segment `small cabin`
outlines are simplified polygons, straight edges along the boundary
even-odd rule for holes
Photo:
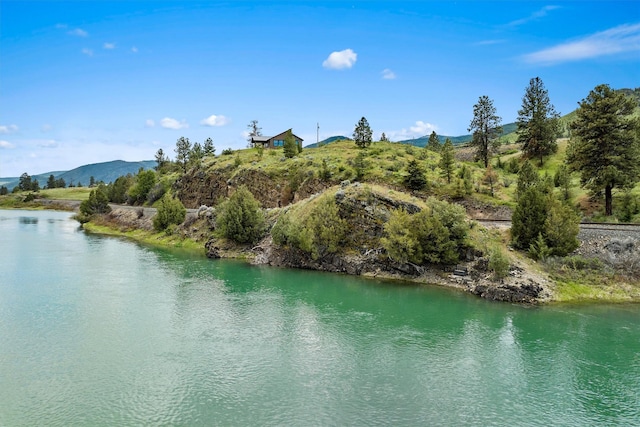
[[[292,131],[290,129],[272,137],[264,136],[253,136],[251,139],[251,144],[254,146],[261,146],[264,148],[278,148],[284,146],[284,140],[286,136],[287,132]],[[301,148],[303,139],[299,137],[292,133],[292,135],[294,138],[297,146]]]

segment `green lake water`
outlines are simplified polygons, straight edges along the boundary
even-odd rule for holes
[[[67,212],[0,211],[0,426],[127,426],[142,425],[303,426],[324,425],[461,426],[559,426],[640,425],[640,305],[608,305],[527,307],[489,302],[457,291],[314,272],[260,267],[145,247],[124,240],[90,235],[80,230]]]

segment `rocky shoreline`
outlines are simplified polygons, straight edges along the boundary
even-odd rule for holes
[[[203,205],[199,209],[190,211],[185,222],[173,231],[177,238],[189,239],[201,243],[208,258],[242,258],[254,264],[288,268],[299,268],[346,274],[406,281],[423,284],[432,284],[455,288],[489,300],[523,304],[539,304],[555,301],[555,282],[537,268],[532,267],[534,263],[524,257],[512,257],[509,272],[503,279],[495,279],[488,268],[488,259],[480,253],[470,250],[457,266],[401,264],[390,259],[376,248],[363,248],[359,251],[339,254],[331,254],[315,259],[300,250],[280,247],[274,244],[269,234],[256,245],[247,246],[212,237],[212,231],[215,227],[215,210]],[[640,241],[622,232],[612,232],[608,235],[602,231],[582,230],[580,234],[581,246],[572,254],[593,259],[597,258],[616,268],[626,267],[640,270]],[[156,210],[148,208],[119,207],[115,206],[111,213],[105,215],[100,223],[123,233],[134,230],[144,230],[153,235],[152,218]],[[350,197],[345,197],[344,191],[339,191],[336,196],[351,209],[360,210],[359,214],[372,214],[371,205]],[[403,203],[405,208],[413,209],[406,203],[379,197],[374,201],[379,207],[384,205]]]

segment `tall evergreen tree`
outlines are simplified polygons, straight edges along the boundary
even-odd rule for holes
[[[204,151],[200,143],[196,142],[195,142],[192,147],[189,153],[189,164],[198,167],[200,166],[202,158],[204,157]]]
[[[212,138],[208,137],[205,141],[203,147],[205,157],[206,156],[214,156],[215,154],[215,147],[214,147]]]
[[[577,118],[571,125],[573,135],[567,153],[567,163],[571,169],[581,174],[581,184],[596,194],[604,190],[605,198],[605,213],[609,216],[613,214],[612,197],[612,190],[617,187],[625,187],[634,185],[640,177],[640,142],[638,135],[640,123],[631,116],[638,103],[604,84],[596,87],[578,105]]]
[[[496,113],[497,113],[492,101],[487,95],[482,95],[474,106],[474,116],[467,131],[472,132],[472,140],[469,144],[476,148],[476,159],[483,161],[485,168],[489,165],[489,161],[493,153],[496,152],[500,145],[498,139],[502,132],[501,119]]]
[[[372,138],[372,131],[365,117],[362,117],[357,124],[354,130],[353,134],[353,138],[355,143],[358,147],[363,148],[367,147],[371,144]]]
[[[191,144],[188,138],[181,137],[176,141],[176,146],[174,150],[176,154],[176,161],[182,168],[186,174],[188,163],[189,157],[191,150]]]
[[[295,139],[291,131],[292,130],[288,130],[284,138],[283,147],[284,154],[286,158],[291,158],[295,157],[298,153],[298,147]]]
[[[381,142],[390,142],[389,138],[388,138],[384,132],[383,132],[380,139]]]
[[[539,158],[542,167],[544,156],[554,153],[557,149],[556,139],[559,133],[560,126],[559,121],[560,116],[555,110],[554,106],[550,102],[548,93],[542,81],[538,76],[531,79],[529,84],[522,99],[522,108],[518,111],[517,126],[517,131],[518,135],[517,142],[522,144],[522,150],[526,158]]]
[[[441,148],[441,146],[439,138],[436,132],[432,131],[428,140],[428,142],[426,148],[430,150],[435,152],[439,152]]]
[[[47,189],[51,189],[56,188],[56,183],[55,178],[53,174],[51,174],[48,178],[46,186]]]
[[[449,138],[447,138],[442,148],[440,161],[439,166],[442,170],[442,175],[447,178],[447,183],[451,183],[451,178],[453,173],[455,161],[453,144]]]
[[[157,163],[156,168],[157,171],[161,171],[163,168],[168,162],[168,158],[166,157],[162,148],[159,148],[155,155],[155,159]]]

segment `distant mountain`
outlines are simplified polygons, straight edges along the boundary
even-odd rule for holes
[[[85,165],[69,171],[62,171],[52,172],[36,175],[31,175],[32,179],[37,179],[41,188],[44,188],[51,174],[57,179],[63,178],[67,185],[71,184],[76,185],[80,183],[83,185],[89,185],[90,179],[93,176],[96,182],[102,181],[108,183],[115,181],[118,177],[129,174],[136,174],[140,168],[147,169],[155,168],[157,164],[156,160],[151,160],[135,162],[130,162],[119,160],[107,162]],[[6,186],[10,191],[19,184],[19,177],[11,177],[9,178],[0,178],[0,185]]]
[[[322,146],[336,141],[343,140],[352,140],[351,138],[344,136],[333,136],[317,143],[313,143],[306,146],[303,148],[317,148],[318,145]]]

